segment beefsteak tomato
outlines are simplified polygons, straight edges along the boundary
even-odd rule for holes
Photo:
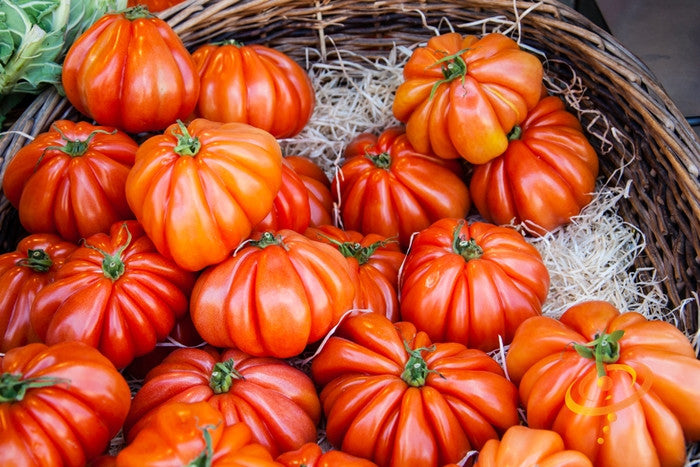
[[[196,111],[198,116],[214,121],[247,123],[267,131],[277,138],[287,138],[297,135],[309,121],[315,105],[315,92],[306,71],[289,56],[275,49],[258,44],[244,45],[236,40],[201,45],[192,55],[201,80],[201,88]]]
[[[429,38],[426,46],[415,49],[403,70],[404,81],[397,89],[392,109],[395,117],[406,124],[406,135],[417,152],[431,153],[444,158],[463,158],[473,164],[481,164],[503,153],[508,145],[508,135],[513,127],[524,120],[529,110],[536,105],[542,94],[543,67],[538,57],[520,48],[517,42],[501,33],[489,33],[480,38],[472,35],[463,36],[458,33],[446,33]]]
[[[106,232],[115,221],[134,218],[125,197],[125,185],[127,176],[134,162],[138,145],[129,135],[112,127],[96,126],[84,121],[76,122],[59,120],[54,122],[50,130],[40,134],[32,141],[21,148],[9,162],[3,178],[3,189],[9,202],[18,209],[20,222],[29,233],[55,233],[69,241],[74,242],[99,232]]]
[[[194,403],[205,401],[221,412],[226,426],[244,421],[252,431],[253,439],[267,448],[275,456],[316,440],[316,427],[320,419],[321,409],[319,399],[313,383],[307,375],[280,359],[253,357],[235,349],[229,349],[220,353],[211,346],[201,348],[181,348],[175,350],[147,374],[142,386],[134,397],[130,411],[124,426],[127,441],[133,440],[143,428],[148,425],[159,407],[170,401]]]
[[[506,364],[512,380],[518,384],[521,401],[526,409],[528,425],[533,428],[553,430],[560,434],[567,449],[582,451],[597,466],[627,465],[632,458],[637,466],[665,465],[683,466],[686,455],[685,442],[700,441],[700,363],[690,342],[681,331],[669,322],[648,319],[638,312],[621,312],[607,301],[588,301],[570,306],[559,319],[541,316],[528,319],[518,329],[506,355]]]
[[[499,224],[522,223],[528,231],[541,235],[569,222],[571,218],[579,213],[592,199],[599,167],[597,154],[584,135],[580,122],[573,114],[567,111],[560,97],[550,96],[542,99],[528,114],[527,118],[510,133],[508,146],[504,154],[484,164],[474,167],[470,183],[470,192],[474,205],[485,220]]]
[[[122,426],[130,406],[131,394],[127,382],[110,361],[94,348],[79,342],[67,342],[49,346],[41,343],[33,343],[11,349],[0,360],[0,449],[3,465],[22,466],[58,466],[81,467],[101,455]]]
[[[454,172],[454,168],[437,158],[415,150],[409,142],[403,129],[394,126],[383,131],[380,135],[360,134],[346,147],[345,154],[346,159],[332,182],[334,199],[339,205],[343,228],[367,234],[373,233],[387,237],[397,237],[402,247],[407,247],[413,233],[428,227],[431,223],[445,217],[465,217],[470,207],[470,199],[466,182]]]
[[[206,342],[217,347],[235,347],[252,355],[288,358],[301,354],[308,345],[322,339],[347,311],[351,309],[355,294],[356,276],[341,253],[334,247],[290,230],[281,230],[276,232],[265,232],[222,262],[207,269],[197,279],[191,298],[190,311],[195,328]]]
[[[114,126],[130,133],[137,133],[162,130],[177,120],[189,117],[196,105],[199,94],[199,76],[191,56],[178,36],[166,22],[150,13],[147,8],[139,5],[119,12],[105,14],[76,39],[66,54],[62,69],[62,82],[66,96],[77,110],[104,125]]]
[[[326,437],[333,446],[347,453],[371,460],[381,466],[438,466],[460,461],[470,449],[480,449],[488,439],[496,438],[519,421],[517,389],[505,376],[499,364],[486,353],[451,342],[432,343],[426,333],[418,331],[410,322],[393,323],[381,314],[355,312],[343,320],[312,361],[311,376],[321,388],[320,397],[327,422]]]
[[[196,119],[187,126],[180,122],[169,127],[164,134],[151,137],[138,148],[137,159],[126,181],[126,194],[129,205],[160,253],[172,259],[181,267],[195,271],[224,260],[252,231],[254,227],[268,215],[281,185],[282,161],[281,149],[276,139],[267,132],[242,123],[221,124],[203,119]]]
[[[368,309],[381,314],[393,321],[397,321],[399,317],[399,308],[397,291],[398,273],[405,257],[404,253],[400,249],[396,240],[388,239],[376,234],[364,235],[358,232],[343,230],[332,225],[325,225],[307,229],[305,235],[312,239],[328,243],[336,247],[346,258],[351,268],[355,271],[358,278],[353,308],[362,309]]]
[[[316,442],[307,443],[295,450],[286,452],[277,457],[276,461],[280,463],[285,467],[377,467],[377,464],[366,459],[360,458],[334,449],[323,452],[320,446]]]
[[[190,292],[194,283],[194,274],[178,267],[171,261],[159,254],[138,223],[134,220],[113,224],[109,234],[98,233],[88,238],[82,246],[75,250],[56,273],[53,281],[38,292],[30,310],[31,326],[42,341],[49,344],[72,340],[81,341],[98,349],[119,368],[124,368],[137,356],[146,354],[170,333],[177,319],[187,312]]]
[[[55,273],[77,245],[63,240],[55,234],[32,234],[21,239],[15,251],[0,255],[0,352],[6,352],[12,348],[40,341],[31,327],[30,312],[33,301],[38,291],[53,281]]]
[[[333,224],[333,198],[330,189],[330,181],[322,168],[310,159],[302,156],[295,156],[285,156],[284,160],[293,168],[295,172],[301,179],[307,189],[310,212],[310,220],[309,224],[311,227],[324,225]]]
[[[311,220],[311,208],[308,189],[305,183],[284,157],[282,161],[282,172],[280,188],[273,202],[270,213],[255,227],[254,232],[262,232],[270,230],[288,229],[303,233],[309,225]]]

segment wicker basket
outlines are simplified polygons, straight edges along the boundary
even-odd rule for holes
[[[613,37],[570,8],[554,0],[534,2],[513,0],[377,1],[349,0],[189,0],[161,13],[190,49],[209,41],[232,38],[248,43],[262,43],[291,55],[301,64],[306,62],[308,48],[316,50],[321,60],[332,60],[338,50],[352,51],[371,60],[386,56],[395,45],[413,46],[451,28],[459,32],[477,34],[500,23],[516,25],[514,32],[524,45],[545,54],[546,76],[566,82],[578,79],[586,92],[580,103],[580,117],[601,157],[601,176],[611,177],[625,160],[626,167],[617,183],[627,188],[628,196],[621,202],[619,214],[628,222],[638,227],[646,239],[645,253],[638,257],[635,266],[642,271],[653,270],[663,279],[663,288],[677,325],[691,337],[698,332],[698,279],[700,275],[700,148],[695,133],[647,67],[631,54]],[[52,89],[37,97],[14,123],[9,134],[0,139],[1,177],[9,159],[28,139],[25,135],[35,135],[46,130],[56,118],[79,118],[75,110]],[[5,251],[12,249],[23,233],[14,210],[3,196],[0,200],[0,247]],[[607,131],[610,125],[621,132],[612,138],[600,142],[595,135]],[[604,129],[600,120],[586,109],[595,109],[604,114],[609,125]]]

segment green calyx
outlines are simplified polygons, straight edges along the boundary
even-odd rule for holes
[[[259,240],[255,241],[251,241],[252,245],[257,247],[263,249],[269,246],[275,245],[280,246],[286,250],[287,248],[283,241],[281,237],[275,236],[272,232],[266,231],[261,236]]]
[[[522,136],[522,129],[519,125],[515,125],[510,132],[507,137],[509,141],[519,140]]]
[[[178,119],[177,122],[179,133],[172,132],[177,139],[177,144],[174,149],[175,153],[181,156],[187,156],[192,157],[196,156],[201,148],[201,142],[197,137],[193,137],[189,132],[186,126],[182,121]]]
[[[210,388],[214,391],[215,394],[227,393],[231,388],[235,380],[242,380],[246,379],[234,368],[235,364],[232,358],[224,362],[218,362],[215,364],[210,377],[209,384]]]
[[[435,370],[429,369],[427,363],[420,353],[426,351],[430,352],[435,350],[435,346],[417,348],[412,350],[404,340],[404,346],[410,357],[409,358],[405,365],[404,370],[401,375],[401,379],[410,386],[415,387],[421,387],[425,385],[427,377],[431,373],[440,373]]]
[[[383,247],[390,243],[396,242],[396,238],[391,238],[384,240],[378,241],[367,246],[363,246],[359,243],[355,242],[341,242],[335,239],[333,239],[319,232],[318,235],[324,238],[333,245],[347,258],[352,257],[356,259],[360,265],[366,264],[378,248]]]
[[[27,253],[27,257],[17,262],[17,266],[27,267],[36,272],[48,272],[53,264],[53,262],[49,254],[41,249],[29,249]]]
[[[39,164],[47,150],[57,150],[62,152],[71,157],[79,157],[83,155],[87,152],[90,143],[96,134],[102,134],[111,135],[117,133],[116,129],[110,132],[105,130],[97,129],[91,132],[85,140],[73,140],[68,138],[57,126],[53,125],[51,128],[59,134],[64,144],[61,146],[47,146],[44,150],[41,156],[37,162],[37,166]]]
[[[453,54],[447,55],[436,61],[433,66],[440,65],[444,78],[444,79],[436,81],[431,90],[430,98],[431,100],[438,88],[441,84],[448,83],[458,78],[460,78],[463,82],[467,74],[467,65],[461,55],[469,49],[462,49]]]
[[[467,261],[480,258],[483,254],[483,249],[478,245],[474,239],[467,240],[460,235],[461,229],[465,221],[460,220],[454,229],[452,245],[453,252],[463,257]]]
[[[153,18],[156,16],[144,5],[139,4],[125,9],[121,11],[125,18],[131,21],[142,18]]]
[[[369,154],[364,155],[378,168],[383,169],[388,169],[391,165],[392,160],[390,154],[386,152],[375,155]]]
[[[596,334],[594,340],[585,344],[574,344],[574,348],[578,354],[585,358],[593,359],[595,362],[598,377],[606,376],[605,364],[616,363],[620,356],[620,346],[619,342],[624,334],[624,330],[616,330],[609,334],[602,333]]]
[[[125,243],[117,249],[114,254],[110,254],[101,249],[88,244],[83,245],[86,247],[93,249],[103,255],[102,268],[105,277],[116,280],[124,274],[125,270],[125,265],[121,256],[124,250],[128,247],[132,240],[132,236],[125,223],[123,224],[123,228],[127,229],[127,238]]]
[[[30,389],[53,386],[60,384],[70,384],[69,380],[63,378],[51,377],[41,377],[22,379],[22,375],[7,373],[3,373],[0,377],[0,403],[9,402],[17,402],[23,400],[28,390]]]

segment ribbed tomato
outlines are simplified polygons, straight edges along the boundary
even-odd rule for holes
[[[455,173],[454,165],[413,149],[402,128],[394,127],[385,130],[378,136],[370,134],[359,134],[345,149],[345,160],[332,183],[332,194],[339,205],[343,228],[367,234],[373,233],[388,237],[397,237],[402,247],[407,247],[413,234],[427,227],[433,222],[445,217],[465,217],[470,207],[470,200],[467,186],[463,178]]]
[[[253,355],[286,358],[296,356],[303,352],[307,345],[322,339],[351,307],[355,294],[355,274],[341,253],[330,245],[309,238],[290,230],[262,233],[257,240],[248,243],[222,262],[207,269],[199,276],[192,293],[190,311],[195,328],[206,342],[219,347],[235,347]]]
[[[528,111],[536,105],[542,94],[543,67],[538,57],[520,48],[517,42],[501,33],[489,33],[480,38],[472,35],[463,36],[458,33],[446,33],[429,38],[426,46],[415,49],[403,70],[404,82],[398,86],[392,109],[396,118],[406,124],[406,133],[410,142],[418,152],[429,153],[445,158],[463,158],[474,164],[481,164],[503,153],[508,145],[508,135],[513,127],[525,119]]]
[[[112,127],[96,126],[84,121],[77,122],[58,120],[52,124],[51,129],[38,135],[35,139],[21,148],[9,162],[3,178],[3,190],[9,202],[18,209],[20,222],[29,233],[55,233],[67,240],[74,242],[98,232],[106,232],[114,222],[134,217],[125,198],[125,185],[127,176],[134,162],[138,145],[129,135]]]
[[[0,352],[5,352],[12,348],[40,340],[31,327],[30,316],[31,306],[38,291],[53,281],[54,275],[69,255],[77,248],[76,244],[65,241],[53,234],[32,234],[21,239],[15,251],[0,255]]]
[[[277,457],[275,460],[285,467],[378,467],[374,462],[333,449],[323,452],[322,448],[315,442],[311,443],[307,443],[298,449],[286,452]]]
[[[309,158],[300,156],[288,155],[283,159],[291,166],[307,188],[310,210],[310,226],[317,226],[333,224],[333,198],[330,189],[330,181],[322,168]]]
[[[670,322],[651,320],[636,312],[621,312],[610,303],[603,301],[587,301],[572,306],[558,319],[541,316],[528,319],[518,329],[506,355],[506,364],[512,380],[518,384],[521,400],[526,409],[528,425],[534,428],[554,430],[560,434],[567,448],[583,452],[598,467],[628,465],[632,459],[635,466],[684,466],[686,454],[685,442],[700,441],[700,362],[688,338]]]
[[[133,440],[144,426],[148,425],[159,407],[170,401],[194,403],[204,401],[221,411],[226,426],[244,421],[252,431],[253,439],[267,448],[275,456],[316,440],[316,426],[320,420],[321,408],[317,393],[312,381],[306,374],[281,359],[253,357],[235,349],[224,350],[220,353],[212,347],[201,348],[183,348],[175,350],[150,372],[134,397],[131,409],[124,426],[128,441]]]
[[[505,345],[509,343],[519,325],[527,318],[541,314],[541,307],[548,294],[550,279],[548,271],[537,249],[526,241],[521,234],[514,229],[481,222],[468,223],[462,219],[446,218],[438,221],[419,233],[413,240],[400,277],[400,307],[401,319],[413,322],[418,329],[424,331],[435,341],[459,342],[469,347],[490,351],[499,347],[499,336]]]
[[[179,119],[187,119],[194,109],[199,95],[199,77],[191,56],[178,36],[166,22],[150,13],[141,5],[118,12],[108,13],[103,16],[78,37],[66,54],[62,69],[62,82],[67,98],[78,111],[92,118],[102,125],[114,126],[130,133],[162,130]]]
[[[289,56],[275,49],[258,44],[245,45],[235,40],[201,45],[192,55],[201,79],[201,88],[196,113],[200,117],[219,122],[237,122],[246,123],[267,131],[277,138],[289,138],[299,133],[309,121],[315,105],[315,92],[306,71]]]
[[[471,449],[480,449],[488,439],[498,438],[505,430],[519,422],[517,388],[505,376],[499,364],[486,353],[451,342],[433,343],[424,332],[419,332],[410,322],[393,323],[379,313],[356,313],[343,320],[312,361],[311,376],[321,388],[320,397],[326,419],[326,437],[333,446],[347,453],[371,460],[381,466],[438,466],[460,461]]]
[[[564,103],[559,97],[550,96],[542,99],[528,114],[527,118],[510,133],[508,146],[504,154],[484,164],[475,166],[470,183],[470,193],[475,206],[485,219],[498,224],[523,223],[529,231],[539,234],[543,234],[569,222],[592,198],[598,173],[598,155],[583,133],[579,120],[565,109]]]
[[[288,229],[303,233],[309,225],[311,220],[311,206],[307,186],[291,165],[290,165],[285,157],[282,161],[282,172],[280,188],[273,202],[271,210],[265,218],[254,228],[254,232],[263,232],[267,230],[275,230]]]

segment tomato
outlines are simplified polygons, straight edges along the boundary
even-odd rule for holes
[[[393,323],[381,314],[356,312],[343,320],[312,361],[311,370],[312,379],[321,387],[320,397],[326,420],[326,438],[333,446],[347,453],[371,460],[381,466],[396,465],[436,466],[459,461],[469,450],[481,448],[488,439],[497,438],[509,427],[518,423],[516,386],[507,379],[498,363],[482,351],[451,342],[433,343],[427,335],[408,322]]]
[[[195,327],[205,341],[218,347],[236,347],[252,355],[285,358],[297,356],[310,344],[322,339],[352,305],[355,294],[355,278],[346,260],[339,251],[330,245],[308,238],[289,229],[275,232],[265,232],[222,262],[205,270],[198,278],[191,296],[190,311]]]
[[[330,189],[330,181],[322,168],[310,159],[300,156],[286,156],[284,159],[294,170],[301,179],[307,189],[310,213],[310,219],[309,226],[315,226],[327,225],[333,223],[333,198]]]
[[[133,165],[138,145],[130,136],[111,127],[95,126],[87,122],[72,122],[65,119],[53,122],[51,129],[38,135],[35,139],[21,148],[9,162],[3,180],[3,189],[9,202],[18,209],[20,222],[29,233],[55,233],[69,241],[74,242],[98,232],[106,232],[114,222],[133,217],[125,196],[125,184],[128,173]]]
[[[78,111],[96,120],[99,124],[113,126],[130,133],[137,133],[162,130],[179,119],[185,119],[193,112],[199,95],[199,77],[191,56],[178,36],[166,22],[150,13],[141,5],[123,11],[105,14],[76,39],[66,54],[62,69],[62,82],[67,99]]]
[[[458,33],[447,33],[430,38],[426,46],[415,49],[403,70],[404,81],[397,89],[392,108],[394,116],[406,125],[408,139],[417,152],[431,153],[444,158],[463,158],[473,164],[481,164],[502,154],[508,146],[508,135],[513,127],[525,119],[528,111],[536,105],[542,94],[543,67],[537,56],[521,49],[515,41],[500,33],[489,33],[480,38],[472,35],[463,36]]]
[[[435,341],[452,341],[490,352],[499,347],[499,336],[505,345],[510,342],[518,326],[527,318],[539,315],[548,293],[550,279],[548,271],[538,251],[514,229],[483,222],[466,223],[463,219],[446,219],[436,222],[415,237],[406,258],[400,278],[400,313],[403,320],[411,321],[420,330],[424,331]]]
[[[126,194],[129,205],[160,253],[172,259],[181,267],[195,272],[223,260],[252,232],[254,227],[268,215],[281,185],[282,161],[281,149],[277,140],[265,131],[240,123],[221,124],[203,119],[196,119],[187,126],[181,123],[172,125],[162,134],[147,139],[139,148],[136,161],[126,181]]]
[[[305,444],[296,450],[286,452],[277,457],[276,461],[280,463],[285,467],[376,467],[376,464],[368,460],[351,455],[338,450],[330,450],[324,453],[319,445],[314,442]]]
[[[347,231],[331,225],[325,225],[307,229],[305,233],[307,237],[333,245],[345,256],[351,268],[356,271],[356,275],[358,279],[353,307],[359,309],[368,309],[386,316],[392,321],[397,321],[399,317],[399,308],[397,292],[398,272],[406,255],[400,251],[397,241],[393,239],[388,239],[376,234],[364,235],[355,231]]]
[[[345,151],[346,159],[333,181],[332,195],[339,204],[343,228],[367,234],[373,233],[388,237],[397,237],[402,247],[407,247],[413,233],[428,227],[431,223],[445,217],[465,217],[469,210],[470,200],[467,185],[461,177],[454,173],[454,169],[436,158],[414,150],[401,127],[394,127],[383,131],[379,136],[361,134],[351,141]]]
[[[66,342],[50,346],[34,343],[13,348],[0,358],[0,449],[3,465],[24,466],[36,465],[80,467],[102,454],[122,426],[130,406],[131,394],[125,379],[106,358],[93,348],[79,342]]]
[[[529,113],[526,119],[511,132],[509,145],[504,154],[484,164],[475,166],[470,183],[470,193],[475,206],[485,219],[498,224],[523,223],[528,230],[538,234],[543,234],[567,223],[591,201],[598,173],[598,155],[584,135],[579,120],[565,109],[564,103],[559,97],[550,96],[542,99]]]
[[[192,55],[201,79],[201,88],[196,110],[198,116],[220,122],[236,122],[247,123],[267,131],[277,138],[287,138],[297,135],[309,121],[315,105],[315,92],[306,71],[289,56],[272,48],[257,44],[244,45],[234,40],[201,45]]]
[[[319,421],[321,411],[319,399],[312,381],[306,374],[282,360],[271,358],[252,357],[238,350],[228,349],[220,353],[212,347],[199,348],[181,348],[174,351],[160,364],[148,373],[141,387],[134,397],[131,409],[124,426],[128,441],[133,440],[142,429],[150,423],[158,407],[169,401],[175,401],[191,403],[205,401],[221,411],[226,425],[244,422],[251,428],[255,442],[262,444],[275,456],[282,452],[295,449],[316,439],[316,427]]]
[[[77,245],[63,240],[55,234],[31,234],[20,240],[15,251],[0,255],[0,352],[5,352],[15,347],[39,341],[30,324],[30,310],[37,292],[53,281],[54,274]]]
[[[289,229],[301,233],[309,226],[311,218],[311,210],[307,186],[297,174],[293,167],[283,159],[281,185],[278,193],[274,200],[270,213],[255,227],[254,232],[262,232],[269,230]]]
[[[127,366],[136,356],[146,354],[170,333],[177,319],[185,314],[188,308],[189,295],[194,283],[194,274],[180,268],[157,252],[150,240],[135,220],[113,224],[109,234],[96,234],[88,238],[64,263],[54,276],[54,282],[44,287],[38,292],[30,310],[31,325],[40,339],[48,345],[70,340],[82,341],[98,349],[119,368]]]
[[[160,465],[204,465],[213,467],[222,466],[248,466],[267,467],[280,466],[265,447],[253,441],[251,429],[244,423],[226,424],[221,412],[204,401],[190,403],[180,402],[169,402],[160,406],[131,442],[116,455],[116,467],[138,467]]]
[[[185,0],[127,0],[127,7],[133,7],[137,5],[143,5],[147,7],[150,12],[159,12],[178,4],[182,3]]]
[[[517,331],[506,355],[506,362],[509,374],[519,387],[520,396],[527,413],[528,425],[534,428],[554,430],[560,434],[567,448],[582,451],[596,466],[626,465],[632,458],[637,466],[657,465],[682,466],[686,457],[685,442],[700,441],[700,363],[690,342],[681,331],[668,322],[648,319],[636,312],[621,312],[610,303],[603,301],[589,301],[570,306],[558,320],[541,316],[527,319]]]
[[[524,426],[516,425],[511,427],[506,431],[501,440],[494,439],[487,441],[479,453],[475,467],[496,467],[510,465],[549,467],[592,467],[592,463],[585,455],[578,451],[565,449],[561,436],[554,431],[529,428]]]

